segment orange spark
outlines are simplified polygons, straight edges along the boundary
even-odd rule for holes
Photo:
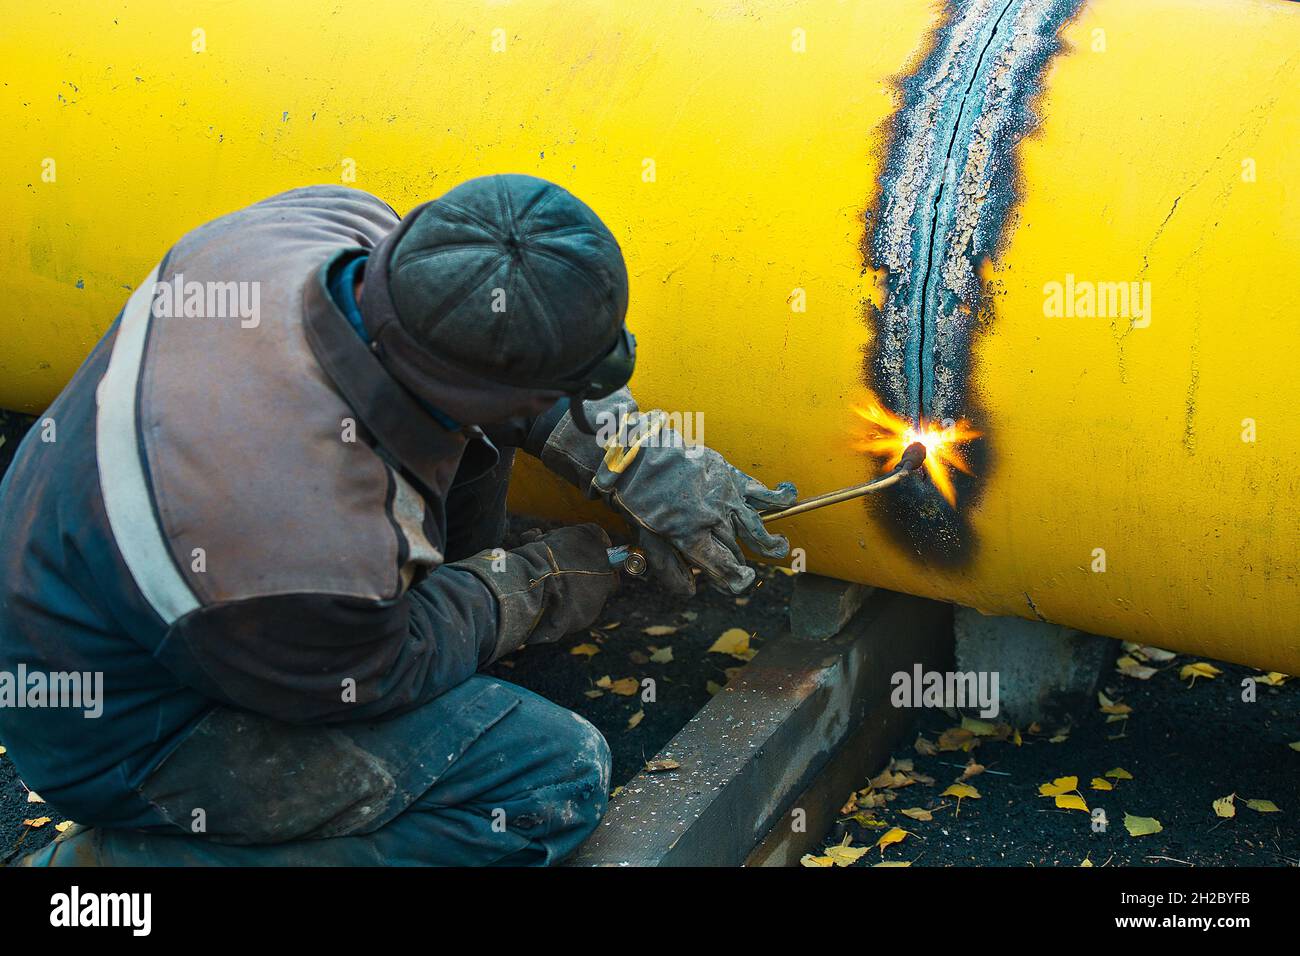
[[[949,469],[955,469],[967,475],[973,474],[956,446],[979,437],[983,434],[976,430],[964,419],[942,425],[921,420],[918,426],[892,413],[873,396],[865,408],[854,407],[854,411],[870,424],[872,430],[855,447],[881,459],[887,471],[898,464],[906,447],[914,442],[922,442],[927,451],[924,467],[932,482],[951,507],[956,507],[956,491]]]

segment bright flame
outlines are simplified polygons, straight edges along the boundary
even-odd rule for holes
[[[873,397],[865,408],[854,408],[855,412],[870,424],[872,430],[855,448],[882,459],[887,471],[898,464],[906,447],[914,442],[921,442],[927,449],[924,467],[931,480],[950,506],[956,507],[957,496],[949,469],[955,469],[969,475],[974,474],[956,446],[980,437],[982,433],[976,430],[964,419],[950,424],[945,427],[922,420],[918,426],[897,416]]]

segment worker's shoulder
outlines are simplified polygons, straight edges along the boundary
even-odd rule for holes
[[[213,258],[226,268],[230,254],[246,257],[255,249],[254,258],[266,267],[285,256],[298,257],[306,246],[322,250],[351,246],[371,247],[396,227],[401,219],[386,202],[362,190],[336,185],[315,185],[292,189],[239,208],[211,220],[183,235],[171,249],[165,261],[172,267],[196,266],[196,258]]]
[[[292,208],[319,208],[332,210],[352,208],[358,210],[373,210],[382,211],[395,220],[400,218],[390,204],[368,192],[352,187],[333,184],[319,184],[293,188],[266,198],[254,204],[255,208],[279,207]]]

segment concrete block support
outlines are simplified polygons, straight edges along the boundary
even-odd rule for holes
[[[986,616],[971,608],[957,607],[953,618],[957,671],[998,672],[1000,708],[999,719],[1022,723],[1057,718],[1074,707],[1087,705],[1104,671],[1115,660],[1119,642],[1054,624],[1011,617]]]
[[[601,825],[570,862],[574,865],[741,865],[766,836],[771,845],[764,862],[795,862],[826,831],[846,792],[893,748],[915,714],[890,705],[890,677],[920,662],[928,669],[951,666],[951,606],[910,596],[878,591],[840,633],[824,641],[786,635],[772,641],[668,743],[656,758],[677,760],[679,770],[638,774],[613,801]],[[839,765],[834,794],[825,799],[812,788],[822,774]]]
[[[809,574],[800,574],[795,581],[789,608],[792,633],[797,637],[824,640],[838,634],[860,609],[873,592],[872,587]]]

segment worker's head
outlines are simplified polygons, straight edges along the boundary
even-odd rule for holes
[[[628,382],[634,361],[634,341],[623,324],[629,298],[626,269],[617,241],[593,211],[564,188],[527,175],[498,175],[471,180],[410,212],[370,255],[360,300],[361,311],[389,370],[419,397],[464,424],[485,424],[544,410],[562,396],[593,398],[609,394]]]

